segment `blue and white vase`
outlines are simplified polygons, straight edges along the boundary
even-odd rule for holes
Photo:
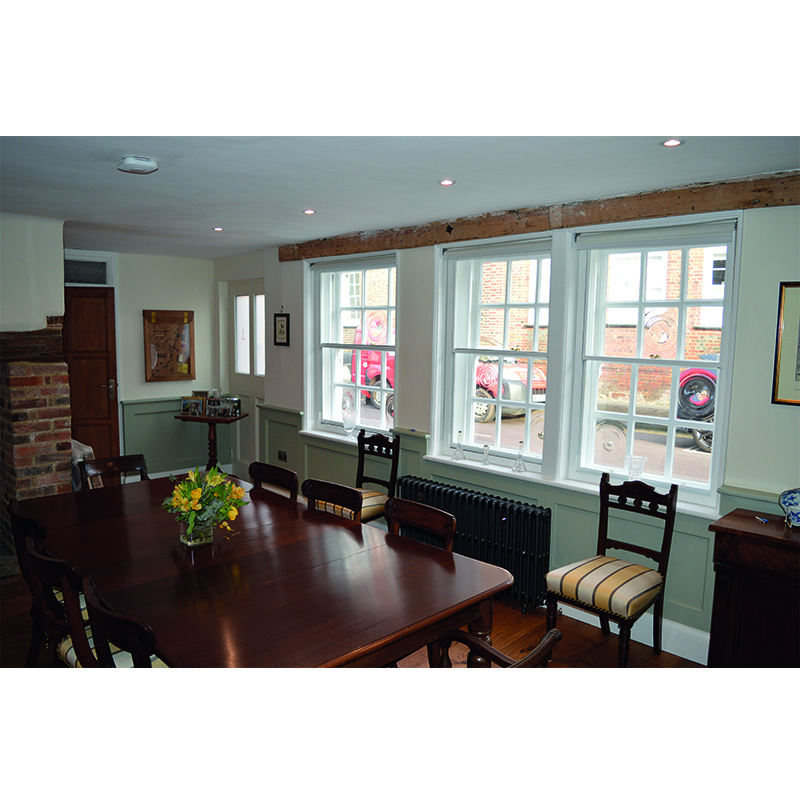
[[[800,488],[795,488],[783,492],[779,497],[778,502],[786,516],[786,520],[790,527],[800,526]]]

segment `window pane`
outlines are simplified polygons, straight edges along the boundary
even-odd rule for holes
[[[712,440],[713,436],[711,432],[698,429],[679,429],[676,435],[674,453],[673,478],[707,485],[710,479],[711,455]],[[698,446],[698,442],[703,447]]]
[[[480,302],[485,304],[494,303],[504,303],[506,294],[506,278],[507,262],[503,261],[499,262],[491,262],[483,263],[481,269],[481,281]]]
[[[644,315],[644,327],[642,347],[642,358],[655,358],[674,359],[678,358],[678,308],[646,308]]]
[[[534,349],[534,336],[535,310],[526,308],[522,309],[518,308],[513,308],[509,310],[509,334],[508,339],[509,349],[528,350]]]
[[[631,392],[631,366],[624,364],[604,363],[599,365],[599,376],[595,384],[597,386],[596,407],[597,411],[611,411],[625,413],[629,411]],[[588,379],[590,387],[593,383],[591,376]]]
[[[395,271],[387,268],[368,270],[364,272],[365,290],[365,305],[370,306],[389,305],[390,283],[391,274]]]
[[[624,469],[626,452],[626,435],[627,427],[625,423],[618,420],[606,419],[597,419],[594,431],[594,439],[593,462],[595,466],[618,470]]]
[[[686,353],[684,358],[695,359],[718,360],[721,348],[721,340],[723,316],[723,310],[721,306],[688,306],[686,310],[686,324],[684,333]]]
[[[532,409],[530,413],[529,432],[529,443],[528,450],[533,456],[541,457],[543,452],[545,411],[544,409]]]
[[[635,357],[636,353],[637,320],[638,316],[637,308],[614,308],[606,310],[605,326],[603,340],[603,348],[602,355],[612,356]]]
[[[613,253],[608,256],[607,267],[607,280],[606,299],[611,302],[630,301],[639,301],[640,264],[641,258],[640,253],[627,253],[621,254]]]
[[[665,426],[636,422],[635,427],[632,451],[633,455],[642,456],[647,458],[642,474],[663,478],[665,474],[665,465],[667,449],[667,438],[668,430]]]
[[[513,261],[511,265],[511,281],[509,303],[527,303],[535,301],[537,269],[538,264],[537,260],[525,260],[523,261]]]
[[[504,309],[490,308],[492,309],[482,309],[480,313],[480,342],[479,346],[483,348],[504,349],[503,345],[503,341],[505,314]]]
[[[724,297],[727,250],[726,246],[715,246],[717,247],[695,248],[688,251],[688,276],[687,299],[718,300]]]
[[[256,295],[255,300],[255,334],[256,338],[255,347],[255,375],[265,375],[265,295]]]
[[[250,370],[250,295],[241,295],[235,297],[235,320],[236,332],[235,355],[235,369],[237,373],[249,374]]]
[[[654,367],[647,365],[640,365],[637,370],[636,413],[640,415],[668,418],[670,414],[671,381],[673,369],[668,367]]]
[[[680,292],[682,251],[652,251],[647,254],[646,275],[645,300],[649,301],[674,300],[680,298]]]

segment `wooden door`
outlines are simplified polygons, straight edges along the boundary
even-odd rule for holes
[[[65,287],[64,331],[65,359],[69,370],[72,413],[72,438],[93,448],[96,458],[119,456],[119,416],[117,396],[117,385],[114,288],[109,287]]]

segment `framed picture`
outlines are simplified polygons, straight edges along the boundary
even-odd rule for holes
[[[191,416],[203,416],[205,408],[205,398],[193,396],[191,397],[185,397],[181,398],[181,414]]]
[[[145,382],[192,380],[196,379],[195,349],[194,344],[194,311],[173,311],[143,310],[144,334]]]
[[[206,410],[205,412],[207,416],[221,416],[220,411],[221,401],[219,397],[214,398],[210,396],[206,401]]]
[[[274,316],[274,345],[279,346],[289,346],[290,342],[290,315],[287,313],[276,313]]]
[[[774,368],[772,403],[779,404],[800,405],[800,282],[781,282],[779,293],[778,316]]]

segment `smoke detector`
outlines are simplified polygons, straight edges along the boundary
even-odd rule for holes
[[[134,174],[149,174],[158,170],[158,165],[156,161],[148,157],[138,156],[126,156],[117,161],[117,170]]]

